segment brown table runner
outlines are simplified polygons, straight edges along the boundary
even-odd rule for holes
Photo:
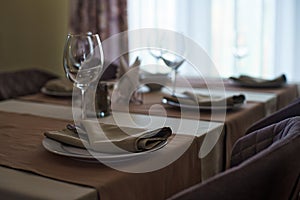
[[[164,199],[175,193],[200,181],[201,179],[201,165],[198,156],[200,142],[193,140],[193,142],[186,152],[177,160],[165,168],[152,172],[136,174],[121,172],[110,168],[100,163],[89,163],[71,159],[66,157],[55,155],[45,150],[42,145],[43,136],[43,132],[47,130],[60,129],[64,127],[68,121],[54,119],[24,114],[20,114],[4,112],[0,112],[0,165],[27,171],[55,179],[72,183],[93,187],[97,189],[100,199]],[[180,135],[177,142],[185,141],[189,136]]]

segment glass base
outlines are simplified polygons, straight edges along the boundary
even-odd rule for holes
[[[100,111],[101,112],[97,112],[97,118],[102,118],[110,115],[110,112]]]

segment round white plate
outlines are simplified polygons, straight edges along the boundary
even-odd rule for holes
[[[182,104],[172,101],[166,100],[168,99],[163,98],[162,101],[163,104],[172,106],[178,108],[189,109],[212,110],[229,110],[241,107],[244,103],[233,105],[235,106],[202,106],[194,105]]]
[[[42,93],[47,95],[61,97],[70,97],[72,96],[72,92],[68,92],[54,91],[48,90],[44,87],[42,87],[41,90]]]
[[[45,137],[42,143],[45,149],[52,153],[60,155],[78,159],[83,159],[88,160],[93,159],[98,159],[107,162],[118,162],[131,159],[136,157],[138,156],[142,156],[148,154],[148,153],[156,151],[165,146],[168,142],[167,140],[154,148],[150,150],[136,153],[133,153],[127,152],[123,154],[110,154],[97,152],[80,148],[78,148],[63,144],[59,142],[46,137]]]

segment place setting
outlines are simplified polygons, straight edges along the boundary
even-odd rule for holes
[[[71,97],[72,95],[73,89],[73,85],[71,81],[66,78],[56,78],[58,79],[53,79],[46,82],[46,83],[41,89],[41,93],[42,93],[49,96],[56,97]]]
[[[246,103],[246,99],[244,94],[239,94],[227,96],[211,95],[203,93],[195,93],[187,91],[175,95],[167,94],[165,93],[162,99],[162,104],[174,107],[176,108],[187,109],[194,110],[192,109],[200,110],[204,110],[208,111],[213,110],[231,110],[240,108],[240,107]]]
[[[82,122],[80,127],[73,124],[68,124],[65,129],[60,130],[46,131],[42,143],[45,149],[52,153],[83,161],[97,161],[97,160],[105,162],[120,162],[136,158],[156,151],[164,147],[168,142],[173,131],[168,127],[164,127],[151,130],[128,127],[120,127],[116,125],[100,123],[91,120],[87,120]]]
[[[89,33],[81,35],[68,34],[64,51],[64,68],[66,75],[70,80],[68,84],[64,84],[61,80],[55,80],[47,84],[47,91],[61,89],[61,91],[65,91],[71,88],[71,85],[80,90],[81,101],[78,105],[74,104],[73,113],[75,124],[68,124],[65,129],[60,130],[46,131],[44,134],[43,145],[49,152],[79,160],[89,161],[118,162],[139,157],[157,151],[166,145],[169,139],[172,134],[172,130],[168,127],[163,127],[151,130],[108,124],[99,122],[98,118],[106,117],[108,115],[90,116],[87,106],[89,99],[87,95],[88,90],[96,81],[103,68],[104,58],[99,35]],[[138,68],[140,62],[137,57],[135,64]]]

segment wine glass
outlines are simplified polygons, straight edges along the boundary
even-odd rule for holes
[[[185,59],[183,57],[175,55],[175,54],[167,52],[162,54],[161,58],[166,65],[167,66],[172,69],[172,95],[175,96],[176,90],[176,86],[178,70],[180,66],[184,63]]]
[[[232,50],[232,53],[234,57],[234,69],[237,73],[240,71],[239,67],[242,67],[238,65],[241,64],[241,60],[248,56],[249,54],[249,49],[248,47],[245,33],[241,32],[237,32],[236,34],[235,43]]]
[[[82,120],[86,119],[86,101],[85,95],[90,83],[94,82],[98,78],[103,67],[103,58],[104,60],[103,52],[99,35],[88,32],[84,34],[68,34],[66,39],[63,57],[63,64],[66,75],[74,84],[74,86],[80,89],[81,93],[81,118]]]
[[[149,49],[149,53],[155,58],[158,60],[160,59],[164,62],[167,67],[171,68],[172,72],[172,95],[175,96],[176,90],[176,86],[178,70],[181,65],[185,62],[184,54],[186,53],[185,50],[185,39],[183,35],[181,34],[174,34],[168,36],[164,35],[162,39],[161,37],[160,44],[160,48],[158,49]]]

